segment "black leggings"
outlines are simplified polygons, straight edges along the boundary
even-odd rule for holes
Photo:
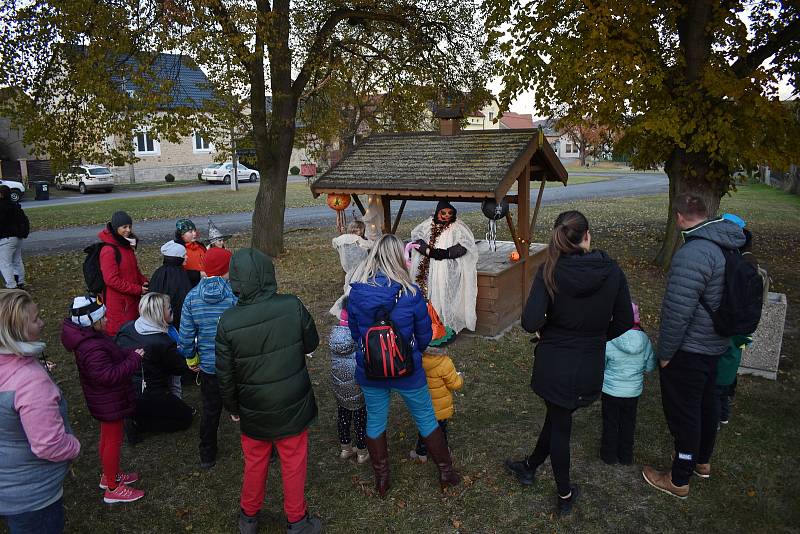
[[[351,444],[351,418],[355,433],[355,444],[358,449],[364,449],[366,446],[366,406],[362,407],[356,410],[350,410],[338,405],[337,424],[339,439],[341,444],[346,445]]]
[[[549,456],[559,495],[564,497],[570,493],[570,443],[573,409],[567,409],[545,401],[547,408],[545,421],[540,433],[534,450],[527,460],[529,467],[535,471]]]

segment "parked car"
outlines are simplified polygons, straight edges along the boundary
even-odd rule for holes
[[[23,183],[17,181],[13,181],[0,179],[0,185],[4,185],[9,187],[11,191],[11,200],[15,202],[19,202],[22,198],[25,192],[25,187]]]
[[[58,190],[67,189],[77,189],[82,195],[93,190],[101,190],[107,192],[112,192],[114,185],[114,177],[112,172],[106,166],[85,164],[72,167],[65,172],[56,176],[56,186]]]
[[[209,167],[203,169],[200,178],[202,181],[230,184],[233,173],[233,166],[232,161]],[[238,182],[257,182],[260,178],[260,174],[257,170],[251,169],[240,162],[237,165]]]

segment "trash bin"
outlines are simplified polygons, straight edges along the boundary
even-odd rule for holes
[[[49,200],[49,186],[48,182],[44,181],[37,181],[33,182],[35,187],[35,201],[44,201]]]

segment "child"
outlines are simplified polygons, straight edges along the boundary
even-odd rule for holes
[[[445,443],[449,448],[447,425],[448,419],[454,415],[452,392],[461,389],[463,385],[463,377],[461,373],[457,372],[451,359],[439,348],[429,347],[423,355],[422,363],[425,370],[436,418],[444,435]],[[427,462],[427,448],[421,435],[418,435],[416,448],[410,452],[410,457],[421,463]]]
[[[208,232],[208,246],[209,248],[213,247],[226,248],[226,240],[230,239],[231,235],[227,234],[223,234],[221,230],[216,226],[210,218],[208,220],[209,229]]]
[[[638,400],[643,388],[643,374],[654,370],[656,366],[656,358],[649,338],[640,328],[639,307],[633,302],[634,327],[606,344],[605,371],[602,392],[602,417],[603,423],[600,456],[604,463],[630,465],[633,461],[633,450]]]
[[[105,307],[92,296],[74,298],[70,318],[63,320],[61,340],[66,349],[74,353],[81,384],[89,411],[94,418],[100,421],[100,442],[98,448],[103,470],[99,485],[104,491],[104,503],[132,502],[142,498],[145,492],[128,486],[138,481],[138,474],[134,472],[124,473],[119,470],[120,454],[123,436],[123,423],[125,418],[133,416],[136,406],[136,397],[132,383],[133,374],[140,366],[145,353],[141,348],[134,350],[118,347],[106,333]]]
[[[184,301],[179,332],[179,350],[187,360],[187,365],[199,375],[202,402],[199,452],[201,469],[211,469],[216,465],[217,447],[217,434],[222,408],[222,400],[216,374],[216,360],[215,337],[217,333],[217,324],[222,314],[237,302],[228,279],[229,264],[232,255],[229,250],[215,247],[206,252],[203,267],[208,277],[202,279],[198,285],[191,290]],[[200,352],[199,366],[193,359],[196,352]]]
[[[183,268],[188,272],[193,287],[197,285],[200,281],[203,268],[203,261],[206,251],[206,247],[196,239],[199,234],[193,221],[186,219],[180,219],[176,221],[175,242],[184,246],[186,250],[186,260],[183,264]]]
[[[339,325],[332,327],[329,340],[331,363],[331,385],[338,404],[337,425],[341,451],[339,457],[346,460],[356,454],[358,463],[364,463],[370,458],[366,447],[366,409],[363,394],[355,379],[356,359],[355,345],[348,326],[346,302],[341,312]],[[356,448],[353,450],[351,438],[351,420],[354,427]]]

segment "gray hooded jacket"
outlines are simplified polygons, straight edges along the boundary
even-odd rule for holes
[[[660,331],[657,354],[659,360],[670,360],[678,350],[699,354],[716,355],[724,353],[728,349],[729,340],[716,333],[710,316],[700,303],[701,296],[712,310],[720,305],[724,286],[725,258],[720,248],[737,249],[745,244],[744,233],[738,225],[723,219],[712,219],[683,232],[685,243],[675,254],[672,260],[662,306]]]
[[[349,410],[357,410],[364,406],[365,401],[361,390],[355,379],[356,362],[355,357],[355,345],[349,327],[338,325],[332,327],[329,340],[331,363],[331,374],[330,378],[333,391],[339,405]]]

